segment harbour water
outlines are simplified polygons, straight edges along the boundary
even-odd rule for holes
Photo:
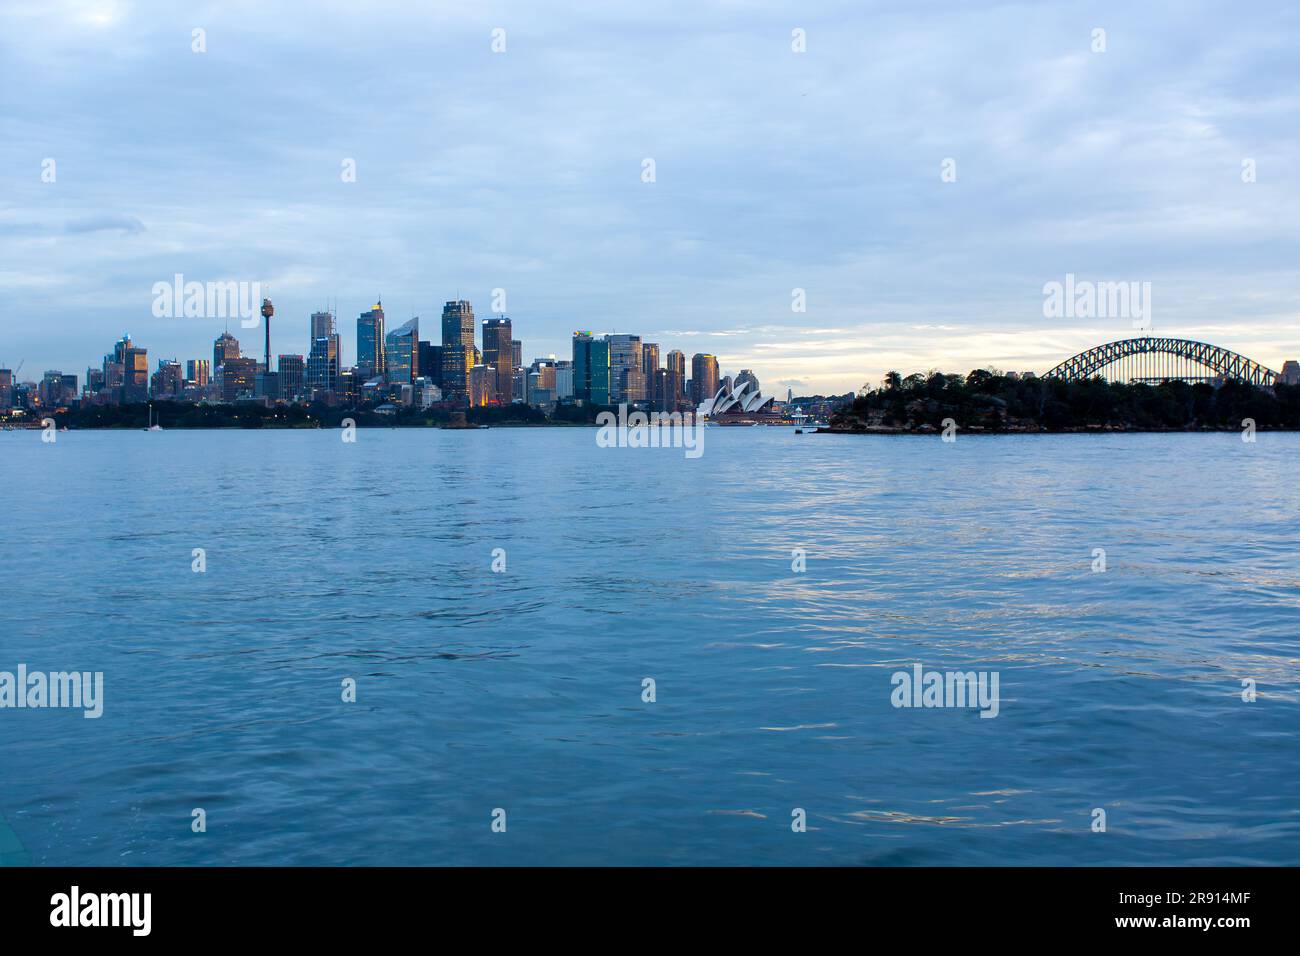
[[[1300,862],[1300,493],[1294,478],[1300,435],[1260,433],[1252,445],[1231,434],[908,437],[797,435],[789,428],[710,429],[700,458],[675,449],[598,448],[592,428],[478,431],[362,430],[350,445],[335,431],[66,432],[44,445],[38,432],[0,433],[7,497],[0,563],[0,670],[104,672],[103,717],[71,709],[0,708],[0,815],[8,824],[3,860],[43,865],[360,864],[1292,864]],[[895,708],[892,675],[914,666],[998,674],[1001,706],[992,720],[970,707]],[[206,833],[191,828],[196,808],[206,811]],[[356,702],[342,700],[346,678],[356,680]]]

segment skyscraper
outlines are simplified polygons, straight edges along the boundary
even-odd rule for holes
[[[141,402],[147,401],[148,397],[149,374],[148,369],[147,349],[136,347],[131,340],[129,334],[125,334],[115,347],[115,364],[121,364],[120,401],[124,403]]]
[[[475,320],[471,304],[464,300],[446,301],[442,314],[442,388],[444,396],[447,400],[463,404],[469,400],[469,382],[470,370],[479,362],[475,342]]]
[[[305,383],[305,361],[303,356],[299,354],[281,354],[278,358],[278,374],[279,398],[289,402],[295,402],[301,399],[304,393]]]
[[[212,369],[216,369],[223,365],[228,358],[239,358],[241,354],[240,344],[236,338],[225,330],[214,342]]]
[[[469,382],[470,370],[479,363],[478,349],[473,345],[450,344],[443,346],[441,351],[442,365],[442,389],[445,400],[465,405],[469,398]]]
[[[311,328],[310,339],[314,341],[315,339],[332,335],[336,333],[334,314],[328,311],[311,313]]]
[[[386,375],[388,382],[399,384],[412,384],[420,374],[419,359],[419,320],[417,316],[385,336],[385,353]]]
[[[697,405],[712,398],[717,392],[719,385],[719,370],[717,358],[711,354],[703,353],[698,353],[693,356],[691,372],[693,387],[692,402]]]
[[[605,339],[596,340],[590,331],[581,331],[573,333],[573,389],[576,400],[598,405],[610,405],[610,359],[609,344]]]
[[[452,345],[475,346],[475,319],[471,304],[464,300],[446,301],[442,314],[442,343],[444,347]]]
[[[384,343],[385,345],[384,316],[381,302],[375,305],[370,311],[362,313],[357,320],[357,358],[356,365],[358,376],[365,381],[385,373]]]
[[[642,360],[642,367],[648,387],[654,378],[654,374],[659,368],[660,351],[658,343],[643,343],[641,348]]]
[[[252,358],[227,358],[223,365],[220,374],[223,400],[229,404],[239,399],[252,397],[255,393],[255,384],[258,362]]]
[[[510,404],[512,400],[513,375],[515,367],[511,320],[506,317],[487,319],[482,324],[482,363],[495,368],[496,400],[499,404]]]
[[[442,346],[428,341],[420,341],[418,345],[419,355],[419,375],[428,379],[430,384],[441,389],[442,383]]]
[[[210,362],[206,359],[191,359],[186,362],[186,380],[201,388],[209,384],[211,372]]]
[[[339,336],[335,334],[314,338],[307,360],[305,390],[312,399],[336,392],[339,387]]]
[[[626,398],[624,389],[627,378],[625,373],[629,370],[634,370],[640,373],[642,368],[641,340],[639,335],[623,334],[611,334],[604,337],[608,345],[610,373],[610,403],[615,404],[627,400],[637,400]]]

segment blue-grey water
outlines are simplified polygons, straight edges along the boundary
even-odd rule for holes
[[[98,721],[69,710],[0,709],[0,859],[46,864],[1289,864],[1300,862],[1300,506],[1298,434],[1153,435],[920,438],[798,435],[788,428],[712,429],[698,460],[677,450],[597,448],[593,429],[365,430],[349,445],[335,432],[67,432],[45,445],[37,432],[0,433],[6,499],[0,563],[0,669],[103,671],[106,701]],[[919,662],[927,669],[998,672],[1001,711],[893,708],[891,674]],[[206,810],[206,833],[191,832],[193,809]],[[341,700],[344,678],[357,680],[356,702]],[[492,832],[493,809],[506,810],[506,832]],[[806,811],[807,833],[791,830],[794,809]],[[193,572],[193,549],[205,549],[206,572]],[[792,571],[792,550],[806,551],[806,571]],[[1256,681],[1257,700],[1243,701],[1243,679]],[[1096,808],[1106,811],[1106,832],[1092,832]],[[655,702],[642,701],[645,677],[655,680]],[[505,571],[492,572],[495,548],[505,549]]]

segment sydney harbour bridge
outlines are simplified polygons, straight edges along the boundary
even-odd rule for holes
[[[1221,347],[1193,340],[1144,336],[1111,342],[1091,348],[1062,362],[1047,373],[1047,377],[1078,381],[1098,376],[1113,382],[1158,383],[1165,380],[1213,383],[1231,379],[1259,386],[1271,386],[1279,379],[1277,373],[1240,354]]]

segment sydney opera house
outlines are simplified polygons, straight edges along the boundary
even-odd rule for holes
[[[781,416],[773,410],[775,398],[762,396],[758,378],[748,369],[742,371],[734,380],[729,376],[723,378],[717,391],[711,398],[700,403],[696,413],[718,424],[749,424],[779,421]]]

